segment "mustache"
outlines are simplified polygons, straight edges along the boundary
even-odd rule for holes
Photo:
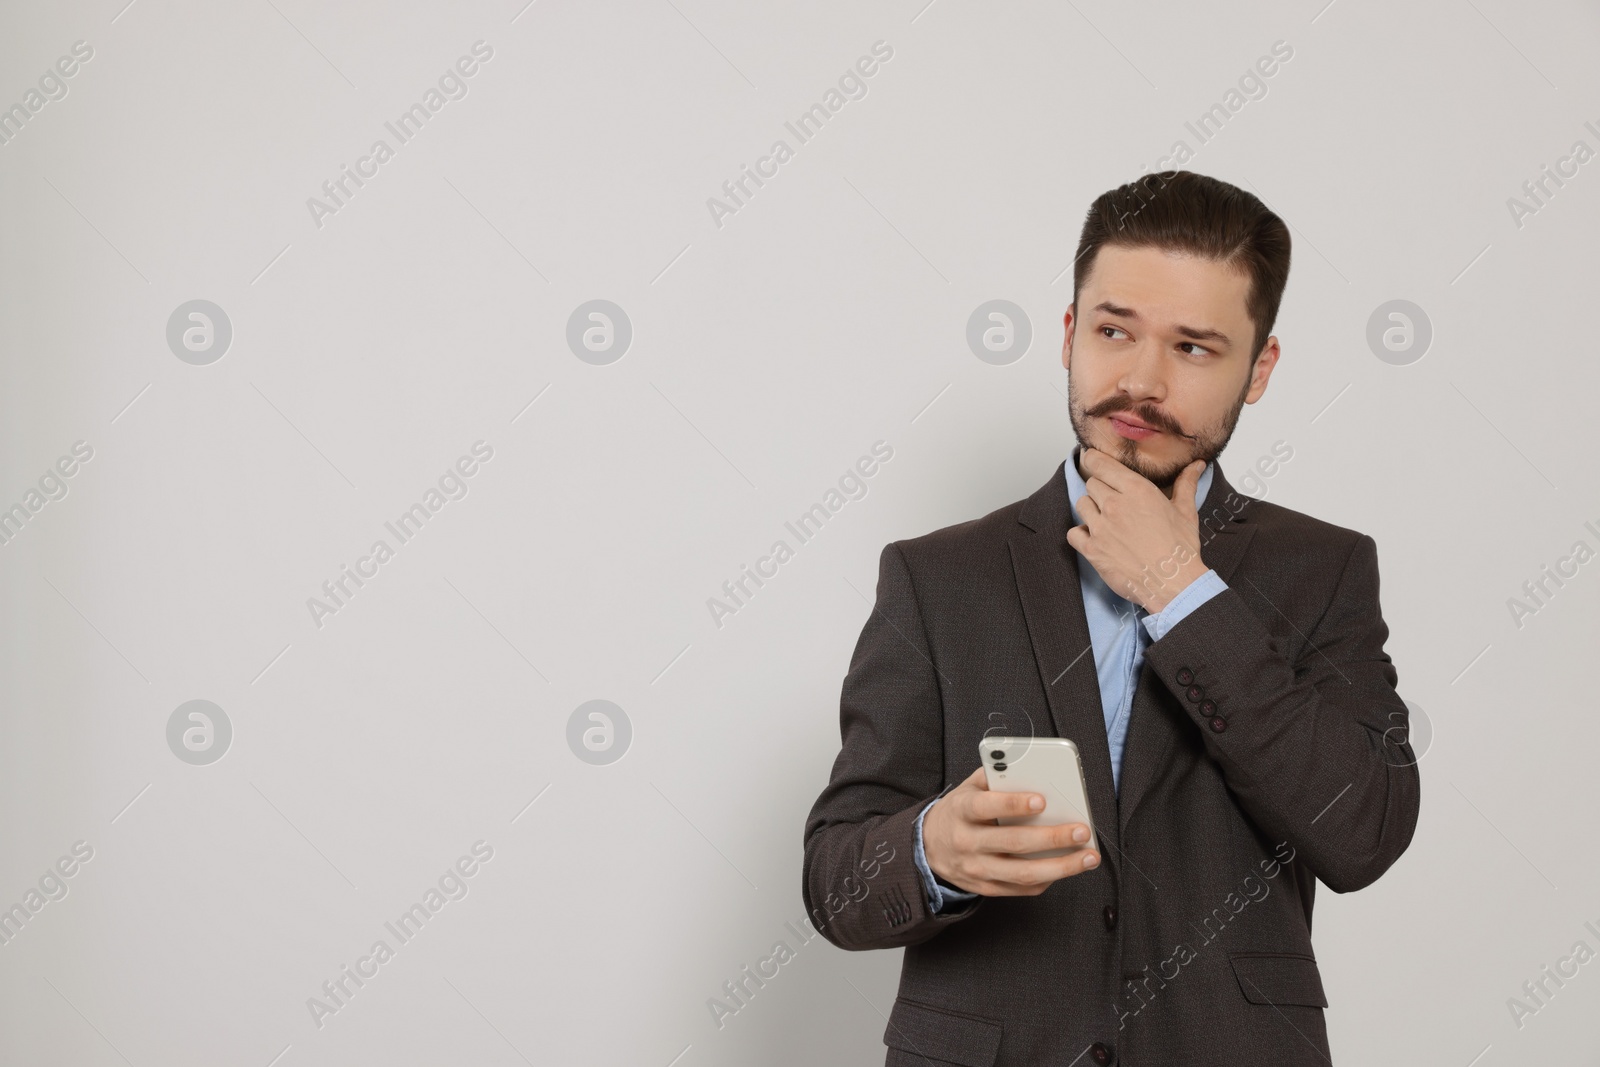
[[[1129,411],[1148,425],[1186,439],[1192,439],[1192,435],[1185,433],[1178,424],[1163,412],[1148,406],[1135,406],[1131,400],[1124,397],[1114,396],[1084,411],[1087,417],[1101,417],[1123,411]]]

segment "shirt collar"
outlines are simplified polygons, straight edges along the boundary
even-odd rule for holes
[[[1074,447],[1065,464],[1065,473],[1068,490],[1069,507],[1074,524],[1082,524],[1075,501],[1087,493],[1085,481],[1078,470],[1077,463],[1082,445]],[[1196,486],[1194,503],[1197,513],[1212,483],[1215,466],[1214,462],[1208,462]]]

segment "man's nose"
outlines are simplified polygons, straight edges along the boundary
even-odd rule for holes
[[[1159,403],[1165,400],[1165,365],[1160,345],[1152,340],[1140,343],[1129,357],[1118,383],[1120,390],[1128,395],[1135,401],[1148,401]]]

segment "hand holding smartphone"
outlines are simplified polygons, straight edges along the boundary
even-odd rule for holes
[[[984,896],[1035,896],[1057,881],[1095,868],[1101,860],[1075,745],[1061,739],[991,737],[981,742],[981,766],[931,807],[923,820],[924,851],[931,871],[949,885]]]

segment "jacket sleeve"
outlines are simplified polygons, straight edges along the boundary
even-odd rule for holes
[[[860,634],[841,692],[840,716],[841,746],[828,783],[813,806],[805,825],[802,894],[814,925],[832,944],[851,950],[900,947],[921,942],[982,909],[984,897],[957,911],[933,914],[914,857],[914,832],[921,810],[944,791],[944,731],[938,669],[933,661],[905,557],[892,542],[880,554],[876,603]]]
[[[1190,716],[1242,808],[1273,840],[1287,840],[1320,880],[1338,894],[1361,889],[1378,879],[1409,846],[1419,814],[1420,777],[1408,736],[1409,712],[1395,688],[1397,673],[1383,647],[1389,633],[1380,611],[1376,544],[1369,535],[1360,535],[1348,557],[1328,608],[1309,635],[1293,664],[1245,600],[1261,593],[1239,582],[1209,599],[1146,650],[1147,662]]]

